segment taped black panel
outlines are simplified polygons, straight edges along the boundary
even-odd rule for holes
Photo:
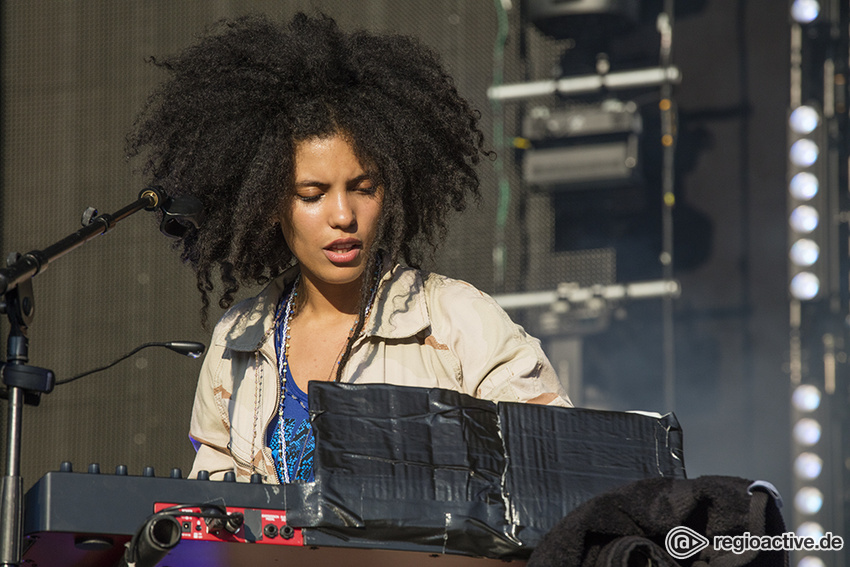
[[[674,415],[669,414],[660,418],[642,414],[570,408],[553,408],[535,405],[502,403],[499,407],[501,427],[510,465],[506,471],[505,491],[510,504],[510,522],[521,542],[534,547],[556,522],[576,507],[594,496],[635,480],[656,477],[685,478],[682,450],[682,431]]]
[[[525,556],[551,527],[572,509],[597,494],[638,479],[656,477],[684,478],[681,431],[675,417],[507,403],[497,404],[447,390],[391,386],[310,383],[310,407],[316,439],[316,493],[320,506],[315,526],[340,536],[361,537],[363,530],[383,541],[400,541],[441,548],[443,552],[502,557]]]

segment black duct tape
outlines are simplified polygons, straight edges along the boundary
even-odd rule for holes
[[[406,542],[441,552],[500,558],[526,557],[549,529],[578,505],[596,495],[635,480],[656,477],[685,478],[681,429],[673,414],[662,416],[521,404],[488,402],[449,390],[381,385],[359,385],[311,382],[309,391],[310,409],[316,440],[316,482],[303,486],[311,512],[299,514],[302,527],[312,526],[336,537],[391,542]]]

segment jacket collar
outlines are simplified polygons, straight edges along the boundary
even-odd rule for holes
[[[288,269],[280,276],[276,278],[256,296],[241,302],[225,313],[220,324],[226,326],[226,331],[219,335],[218,346],[223,346],[235,350],[248,352],[258,350],[266,342],[274,327],[275,314],[279,299],[286,288],[293,282],[299,271],[297,266]]]
[[[412,337],[431,325],[424,292],[424,283],[421,273],[417,270],[397,265],[382,277],[369,320],[363,334],[367,336],[375,336],[387,339],[402,339]]]
[[[396,265],[383,274],[369,320],[364,330],[364,336],[375,336],[387,339],[402,339],[411,337],[430,326],[430,320],[425,299],[423,278],[418,270]],[[283,292],[297,277],[299,270],[297,265],[288,269],[253,298],[243,301],[225,314],[220,324],[227,326],[225,331],[219,335],[218,345],[235,350],[248,352],[259,350],[272,334],[276,309]]]

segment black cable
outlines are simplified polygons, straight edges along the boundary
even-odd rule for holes
[[[199,357],[203,353],[205,348],[203,344],[183,341],[172,341],[170,342],[152,342],[141,345],[107,365],[87,371],[67,379],[60,380],[56,380],[55,385],[66,384],[84,377],[110,368],[140,351],[146,348],[158,346],[195,358]]]

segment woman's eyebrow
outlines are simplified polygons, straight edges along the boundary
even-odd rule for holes
[[[354,185],[358,184],[363,181],[370,181],[372,180],[372,176],[364,173],[364,174],[355,177],[348,181],[349,186],[350,185]]]
[[[330,187],[330,183],[307,179],[303,180],[295,181],[295,188],[306,187],[314,187],[325,188]],[[353,178],[346,182],[346,185],[351,186],[356,185],[364,181],[371,181],[372,176],[368,174],[363,174]]]
[[[295,186],[296,188],[305,187],[313,187],[326,188],[330,186],[329,183],[311,180],[303,180],[299,181],[296,181]]]

